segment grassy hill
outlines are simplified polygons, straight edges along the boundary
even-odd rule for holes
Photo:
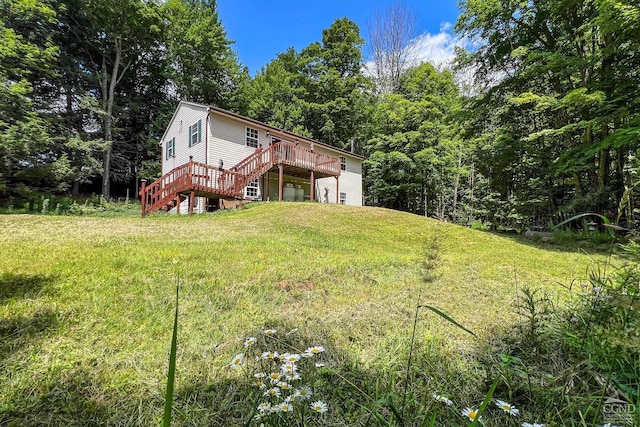
[[[161,417],[176,286],[181,287],[176,408],[177,425],[236,425],[249,416],[252,406],[236,373],[228,369],[232,356],[241,351],[244,339],[270,327],[283,332],[298,327],[298,344],[325,346],[324,362],[335,371],[316,377],[314,384],[329,403],[337,380],[347,381],[329,424],[354,424],[368,398],[346,384],[357,386],[370,395],[399,383],[406,362],[417,301],[436,307],[479,335],[475,339],[428,310],[419,312],[417,344],[423,353],[445,362],[424,380],[424,394],[429,396],[454,369],[463,371],[462,379],[472,381],[483,376],[464,364],[465,355],[487,344],[496,331],[517,320],[518,287],[542,287],[558,300],[568,296],[559,284],[585,276],[586,267],[594,261],[593,256],[464,228],[396,211],[317,204],[254,204],[240,210],[190,217],[113,218],[34,216],[0,216],[0,425],[152,425]],[[424,282],[423,260],[437,253],[430,281]],[[459,387],[471,400],[474,386]]]

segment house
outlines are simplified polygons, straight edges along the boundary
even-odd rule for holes
[[[315,140],[303,137],[217,107],[181,101],[178,106],[159,144],[162,151],[162,177],[152,183],[142,183],[142,216],[161,209],[184,213],[206,212],[248,201],[313,201],[361,206],[363,201],[362,186],[362,157],[351,152],[334,147]]]

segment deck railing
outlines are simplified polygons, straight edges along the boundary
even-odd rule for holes
[[[173,202],[178,203],[179,194],[191,191],[233,198],[242,198],[244,188],[250,183],[268,171],[274,165],[281,164],[315,171],[330,175],[336,176],[340,175],[340,159],[335,157],[309,150],[287,142],[279,142],[266,149],[259,148],[253,153],[229,170],[218,168],[191,160],[187,163],[173,169],[157,180],[148,185],[143,184],[140,193],[142,200],[142,217],[168,206]]]

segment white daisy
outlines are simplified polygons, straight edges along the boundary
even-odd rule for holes
[[[277,331],[276,329],[265,329],[264,331],[263,329],[263,334],[270,336],[274,335],[278,332]]]
[[[282,355],[281,358],[283,361],[288,362],[294,363],[300,360],[301,356],[298,354],[294,354],[286,353]]]
[[[292,382],[290,381],[295,381],[301,379],[301,376],[297,373],[286,373],[284,376],[287,381]]]
[[[244,347],[247,348],[253,346],[257,341],[255,337],[248,337],[244,342]]]
[[[534,423],[523,422],[522,425],[522,427],[544,427],[544,424]]]
[[[281,381],[276,384],[277,388],[278,387],[282,390],[287,390],[291,388],[290,384],[286,382]]]
[[[481,416],[478,416],[478,410],[468,407],[462,411],[462,415],[468,417],[470,421],[475,421],[477,418],[479,422],[482,418]]]
[[[271,408],[271,404],[268,402],[264,402],[260,404],[259,404],[257,409],[260,413],[269,412]]]
[[[325,403],[321,401],[317,401],[312,403],[311,402],[310,408],[314,411],[318,413],[322,413],[327,412],[328,409],[326,403]]]
[[[306,353],[310,355],[316,355],[320,353],[325,351],[324,347],[320,346],[314,346],[305,350],[305,354]]]
[[[312,392],[311,388],[307,386],[303,386],[301,387],[295,391],[294,395],[298,397],[303,400],[305,400],[310,399],[313,393]]]
[[[270,382],[273,384],[277,384],[279,381],[281,377],[281,374],[276,372],[273,372],[269,374],[269,376]]]
[[[451,400],[444,396],[440,395],[434,393],[432,396],[433,396],[434,400],[438,402],[445,403],[446,405],[451,406],[453,402]]]
[[[289,402],[287,402],[285,401],[276,406],[280,407],[279,408],[279,411],[284,412],[289,412],[293,411],[293,405]]]
[[[234,369],[238,368],[241,364],[244,358],[244,354],[242,353],[235,355],[230,364],[230,368],[233,369]]]
[[[279,354],[276,352],[268,351],[261,353],[261,359],[264,360],[271,360],[275,359],[279,357]]]
[[[315,363],[315,367],[318,368],[326,367],[325,366],[325,364],[323,363]]]
[[[295,363],[286,363],[281,366],[281,372],[284,374],[292,374],[296,372],[297,372],[297,367]]]
[[[519,414],[519,410],[512,405],[504,401],[500,400],[496,400],[495,404],[500,408],[507,413],[511,415],[517,416]]]
[[[267,390],[262,394],[265,396],[276,397],[280,397],[281,393],[279,388],[278,387],[274,387],[272,388]]]

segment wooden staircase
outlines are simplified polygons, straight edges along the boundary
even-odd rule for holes
[[[340,158],[312,151],[288,142],[278,142],[267,149],[259,148],[249,156],[241,161],[230,169],[222,169],[191,160],[187,163],[173,169],[155,181],[148,185],[143,182],[140,194],[142,202],[142,213],[143,217],[160,210],[168,210],[180,204],[188,195],[234,199],[243,199],[243,189],[250,183],[264,174],[276,165],[284,165],[294,168],[316,172],[318,177],[335,176],[340,176]]]

